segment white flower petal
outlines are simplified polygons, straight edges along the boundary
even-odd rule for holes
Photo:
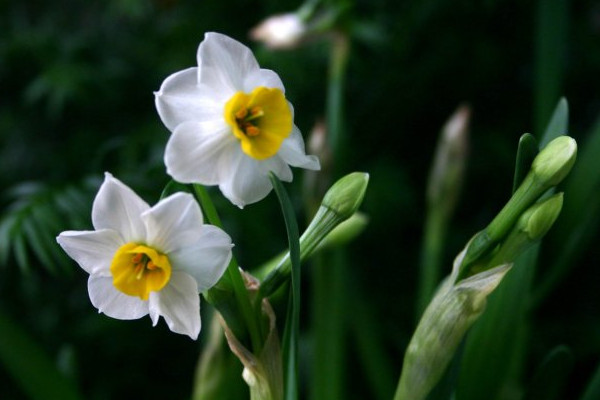
[[[304,143],[302,136],[298,128],[294,125],[290,136],[284,140],[277,155],[283,159],[287,163],[293,166],[313,170],[320,170],[320,163],[318,157],[311,155],[306,155]]]
[[[197,56],[199,68],[199,82],[209,86],[219,93],[229,97],[238,91],[244,91],[244,78],[255,70],[259,69],[259,65],[250,49],[239,42],[227,36],[218,33],[210,32],[205,34],[205,38],[199,47]]]
[[[158,92],[155,93],[155,105],[161,119],[167,128],[172,131],[180,124],[186,121],[197,121],[202,122],[222,119],[223,107],[222,103],[216,101],[210,88],[206,86],[197,84],[198,68],[194,67],[173,74],[166,78],[162,84]]]
[[[223,194],[234,204],[241,208],[248,204],[254,203],[266,197],[271,190],[272,186],[269,177],[261,169],[259,165],[259,161],[255,160],[244,154],[240,148],[228,153],[227,160],[223,156],[221,164],[227,163],[227,168],[221,168],[221,172],[225,172],[229,175],[219,173],[221,181],[219,187]]]
[[[140,215],[151,207],[128,187],[109,173],[105,173],[105,179],[94,201],[92,209],[92,219],[93,225],[96,230],[107,229],[111,229],[119,233],[126,242],[137,242],[145,240],[145,228]]]
[[[218,165],[219,159],[228,146],[237,145],[237,140],[223,120],[215,123],[186,122],[178,126],[171,136],[167,144],[164,156],[168,174],[178,181],[185,183],[200,183],[204,185],[215,185],[219,183],[218,172]]]
[[[173,271],[168,285],[158,292],[151,292],[149,298],[149,312],[154,325],[158,322],[158,317],[163,316],[170,330],[176,333],[188,335],[192,339],[196,340],[199,334],[201,328],[200,313],[200,300],[195,279],[183,272]]]
[[[148,228],[148,244],[165,254],[169,256],[171,252],[191,243],[196,243],[198,238],[201,234],[203,223],[203,217],[199,206],[191,194],[178,192],[162,200],[141,216]]]
[[[232,247],[231,238],[222,230],[217,227],[210,225],[203,225],[195,243],[191,243],[169,254],[169,259],[174,269],[182,270],[197,280],[199,293],[214,286],[224,273],[232,257]]]
[[[257,87],[278,88],[285,94],[285,89],[281,80],[277,73],[271,70],[265,69],[257,69],[252,71],[244,78],[243,87],[243,92],[250,93]]]
[[[108,277],[95,275],[90,275],[88,282],[88,290],[91,302],[99,311],[110,317],[123,320],[127,320],[138,319],[148,314],[148,303],[137,297],[126,295],[114,287],[112,277]]]
[[[110,275],[109,268],[116,250],[125,243],[121,237],[116,231],[106,229],[95,231],[67,231],[63,232],[57,237],[57,241],[66,253],[80,265],[80,267],[90,274],[95,274]]]
[[[262,172],[262,174],[268,176],[271,171],[282,181],[291,182],[293,178],[293,175],[291,169],[288,165],[282,158],[275,156],[269,158],[258,163],[259,168]]]

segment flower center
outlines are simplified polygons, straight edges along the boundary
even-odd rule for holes
[[[128,243],[119,247],[114,256],[110,268],[111,273],[113,277],[113,285],[119,290],[127,295],[140,297],[143,300],[148,300],[149,293],[153,291],[159,291],[169,282],[171,274],[171,266],[167,256],[162,254],[150,247],[133,243]]]
[[[257,87],[249,94],[242,92],[235,93],[225,104],[224,117],[226,121],[231,128],[233,133],[241,142],[242,151],[255,159],[262,160],[275,155],[278,151],[284,139],[290,135],[293,126],[291,109],[287,102],[281,89],[261,87]]]

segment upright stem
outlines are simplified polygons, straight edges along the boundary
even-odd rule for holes
[[[445,215],[440,207],[429,207],[426,217],[425,229],[421,253],[421,264],[417,303],[416,317],[417,321],[429,303],[440,280],[440,275],[442,251],[447,223]]]
[[[324,254],[315,259],[312,277],[313,291],[312,311],[314,328],[313,382],[311,396],[312,400],[322,400],[344,398],[342,391],[342,375],[344,334],[345,330],[343,326],[344,321],[343,314],[339,311],[344,309],[344,281],[343,254],[338,252]],[[336,165],[331,168],[334,174],[339,167],[342,154],[343,140],[344,107],[343,107],[345,75],[348,59],[350,43],[346,34],[342,32],[333,32],[327,95],[327,136],[333,159]]]

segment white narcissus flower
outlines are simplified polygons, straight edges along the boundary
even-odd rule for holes
[[[201,210],[192,195],[184,193],[177,193],[166,198],[151,207],[129,188],[107,172],[104,181],[93,203],[92,214],[93,231],[65,231],[56,239],[68,255],[72,258],[89,274],[88,289],[91,302],[99,311],[113,318],[126,320],[137,319],[149,314],[154,326],[163,317],[172,331],[197,339],[201,327],[199,293],[213,286],[223,274],[231,258],[232,243],[230,237],[219,228],[204,224]]]
[[[317,170],[321,167],[316,156],[306,156],[303,139],[299,130],[293,123],[293,108],[285,98],[283,84],[275,72],[260,68],[250,49],[238,42],[224,35],[216,33],[207,33],[197,52],[198,66],[175,73],[166,79],[155,96],[157,110],[163,122],[172,133],[166,147],[165,160],[167,171],[175,180],[186,183],[199,183],[205,185],[218,185],[223,194],[233,203],[240,207],[262,200],[272,189],[269,174],[271,170],[281,181],[292,181],[291,166]]]

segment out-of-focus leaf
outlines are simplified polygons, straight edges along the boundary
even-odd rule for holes
[[[46,400],[50,399],[73,400],[81,398],[73,382],[62,375],[42,348],[19,326],[0,310],[0,360],[3,366],[19,384],[23,392],[27,394],[32,400]]]
[[[579,400],[596,400],[600,398],[600,364],[599,364],[593,376],[590,380],[587,386],[583,395]]]
[[[529,386],[525,395],[522,400],[555,400],[561,398],[565,398],[560,396],[564,388],[573,364],[573,354],[566,346],[558,346],[549,353],[538,367]]]
[[[72,265],[64,253],[56,243],[55,238],[62,230],[85,229],[89,224],[89,214],[92,202],[92,194],[96,187],[85,181],[78,186],[69,185],[64,187],[56,187],[38,182],[26,182],[15,186],[7,190],[7,198],[9,202],[4,215],[0,216],[0,263],[6,265],[9,261],[11,252],[14,256],[16,263],[22,271],[27,272],[32,271],[30,263],[34,261],[52,273],[64,272],[69,273],[72,269]]]
[[[555,108],[551,118],[547,125],[545,130],[540,140],[539,148],[543,148],[551,141],[557,137],[563,135],[567,135],[568,133],[569,112],[567,100],[563,97],[559,101]]]
[[[557,221],[557,225],[551,238],[554,243],[560,243],[561,249],[544,275],[533,297],[533,305],[539,305],[566,274],[580,252],[589,242],[598,228],[598,221],[600,217],[600,156],[600,118],[598,118],[586,140],[579,144],[578,158],[565,184],[565,200],[561,216]]]

